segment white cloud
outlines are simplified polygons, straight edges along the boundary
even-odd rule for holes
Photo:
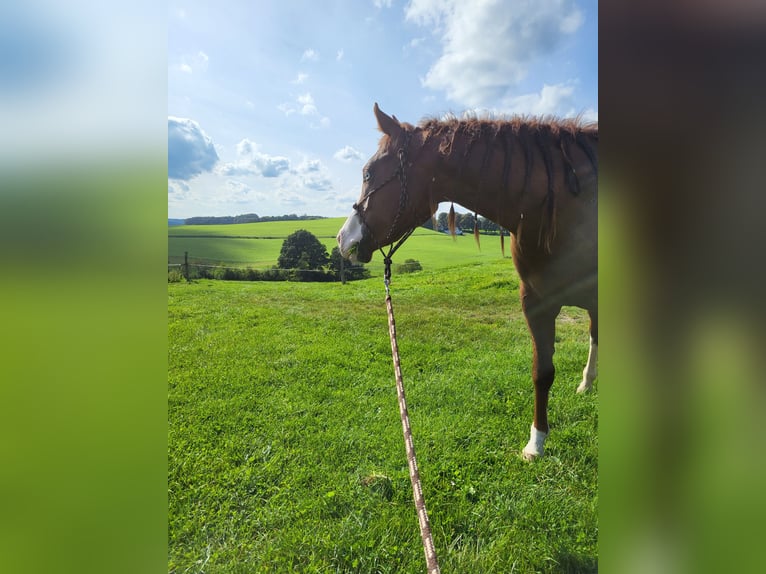
[[[311,93],[308,93],[297,96],[297,102],[301,105],[300,112],[303,115],[316,115],[318,111],[315,105],[314,100]]]
[[[421,81],[428,88],[445,91],[450,100],[469,106],[482,106],[507,95],[508,91],[526,77],[528,67],[534,62],[556,50],[566,35],[573,34],[583,24],[584,16],[572,0],[539,0],[535,2],[516,3],[512,9],[507,8],[501,0],[475,0],[469,3],[458,0],[412,0],[405,10],[406,18],[418,24],[434,28],[440,36],[443,52]]]
[[[184,205],[194,199],[194,195],[191,190],[189,185],[182,181],[178,180],[172,180],[168,179],[168,204],[169,208],[174,207],[178,207],[183,208]]]
[[[336,54],[336,61],[340,61],[343,59],[344,55],[344,51],[343,49],[339,49]]]
[[[312,128],[316,129],[329,127],[331,122],[329,118],[320,114],[313,97],[309,91],[296,97],[293,102],[284,102],[276,107],[287,116],[289,116],[295,113],[311,118],[309,125]]]
[[[319,54],[315,49],[309,48],[304,51],[301,57],[301,61],[319,61]]]
[[[333,157],[339,161],[350,162],[355,160],[359,160],[363,159],[361,152],[350,146],[347,145],[342,148],[336,151]]]
[[[322,170],[323,166],[320,160],[314,159],[306,159],[298,166],[297,170],[299,173],[303,173],[318,172]]]
[[[300,95],[292,102],[285,102],[278,105],[277,108],[288,116],[294,113],[299,113],[306,116],[313,115],[318,115],[318,111],[315,104],[313,97],[310,92]]]
[[[168,185],[168,193],[171,199],[177,200],[181,200],[189,197],[190,189],[189,185],[180,180],[169,180]]]
[[[591,107],[585,110],[582,114],[583,120],[593,122],[598,122],[598,111]]]
[[[575,86],[574,81],[552,85],[544,84],[539,92],[522,95],[506,99],[503,104],[511,113],[542,115],[551,114],[565,116],[570,116],[576,113],[573,106]]]
[[[311,128],[316,129],[325,129],[330,127],[331,123],[330,119],[326,116],[322,116],[317,122],[312,122],[309,124]]]
[[[194,120],[168,116],[168,179],[188,180],[202,173],[211,171],[219,160],[218,155],[211,139]]]
[[[256,143],[248,139],[243,139],[237,145],[237,153],[238,159],[234,162],[226,163],[219,168],[219,173],[226,176],[236,176],[259,175],[263,177],[271,178],[278,177],[290,169],[290,162],[288,158],[281,156],[273,156],[260,152]]]
[[[325,191],[330,190],[334,187],[330,178],[319,175],[313,175],[311,176],[304,177],[302,182],[304,186],[315,191]]]
[[[203,72],[207,71],[209,60],[208,54],[200,50],[195,54],[182,56],[178,68],[181,71],[185,73],[191,74],[195,72]]]
[[[278,193],[278,198],[280,203],[291,208],[296,208],[305,206],[307,203],[306,199],[301,195],[297,193],[293,190],[284,189],[280,189]]]
[[[320,160],[306,158],[298,166],[294,173],[297,177],[297,183],[298,187],[307,188],[316,191],[325,191],[333,189],[333,184],[329,172]]]
[[[251,196],[252,188],[246,184],[242,182],[234,180],[227,180],[223,189],[218,190],[217,199],[219,203],[230,204],[245,204],[252,201],[253,197]]]
[[[308,74],[302,72],[297,74],[296,78],[290,83],[298,85],[305,83],[309,76]]]
[[[592,107],[585,110],[577,109],[575,94],[579,82],[575,79],[552,85],[544,84],[540,91],[506,98],[502,102],[502,113],[541,115],[555,115],[561,117],[573,117],[579,114],[583,119],[597,121],[598,114]]]
[[[577,31],[584,22],[584,15],[578,10],[574,10],[564,17],[560,25],[561,32],[567,34],[571,34]]]
[[[392,4],[392,0],[373,0],[373,4],[376,8],[380,9],[384,7],[386,8],[390,8]]]

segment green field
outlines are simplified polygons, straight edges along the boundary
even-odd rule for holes
[[[334,238],[346,218],[339,217],[297,221],[281,221],[237,224],[219,225],[191,225],[175,226],[167,228],[170,236],[187,235],[243,236],[248,237],[273,237],[282,238],[299,229],[306,229],[318,236]]]
[[[375,278],[346,284],[201,281],[169,284],[169,428],[168,473],[169,523],[168,572],[276,572],[423,572],[425,568],[401,433],[381,280]],[[556,362],[557,378],[551,393],[551,433],[544,458],[529,464],[520,458],[532,418],[531,345],[518,300],[518,282],[510,259],[501,259],[497,244],[478,253],[471,237],[451,238],[423,232],[402,248],[401,258],[415,255],[425,271],[393,277],[392,286],[403,372],[420,471],[442,572],[597,572],[597,412],[598,382],[587,396],[574,394],[588,352],[587,315],[579,309],[564,309],[558,323]],[[457,265],[464,250],[479,261]]]
[[[313,233],[327,247],[328,253],[337,245],[335,238],[345,218],[328,218],[316,220],[270,222],[246,224],[178,226],[168,228],[168,261],[175,263],[183,262],[184,252],[188,252],[190,261],[208,264],[231,264],[237,266],[248,266],[257,269],[266,269],[276,265],[283,241],[290,234],[299,229],[305,229]],[[452,237],[423,228],[418,228],[397,253],[398,262],[410,257],[419,260],[426,270],[443,268],[470,263],[495,261],[502,258],[499,236],[481,236],[481,250],[470,235]],[[369,267],[374,276],[382,272],[382,257],[376,253]]]

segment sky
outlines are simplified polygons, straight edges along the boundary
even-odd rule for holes
[[[199,0],[170,0],[168,18],[168,217],[175,218],[245,214],[347,216],[360,193],[362,167],[376,150],[380,136],[372,109],[376,101],[385,113],[416,125],[423,117],[439,117],[447,113],[583,115],[587,119],[598,120],[597,5],[596,0],[280,0],[203,2]]]

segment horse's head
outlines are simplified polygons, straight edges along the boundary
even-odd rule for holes
[[[369,262],[375,249],[394,243],[429,218],[433,212],[428,197],[428,176],[423,166],[414,164],[413,149],[419,149],[417,144],[420,137],[416,128],[407,124],[401,124],[397,119],[382,112],[376,102],[374,109],[379,129],[383,134],[377,151],[363,168],[363,179],[361,195],[339,233],[337,239],[342,256],[353,261]]]

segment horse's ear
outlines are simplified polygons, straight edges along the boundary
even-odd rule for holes
[[[379,129],[385,134],[393,137],[401,130],[401,126],[396,118],[391,117],[386,114],[379,108],[377,102],[374,105],[374,111],[378,124]]]

